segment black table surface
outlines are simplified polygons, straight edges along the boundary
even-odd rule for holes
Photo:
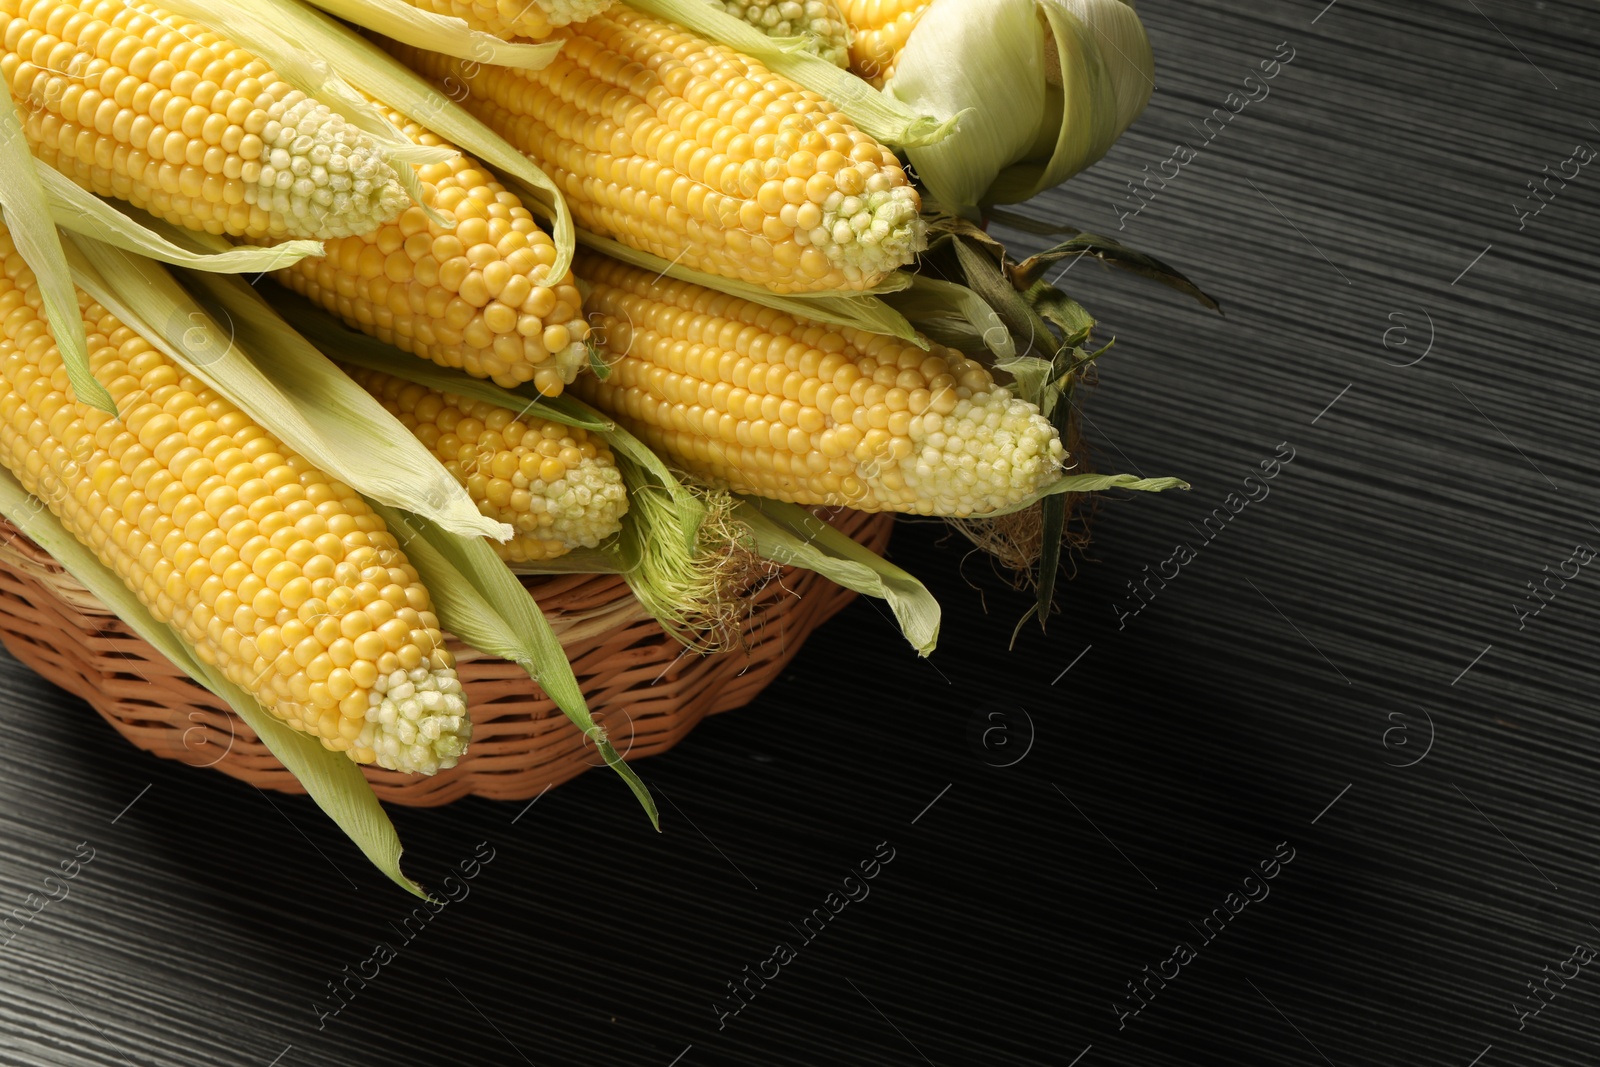
[[[494,858],[409,942],[397,934],[414,902],[379,876],[312,804],[135,752],[89,710],[6,659],[0,737],[0,911],[17,906],[83,842],[94,852],[69,889],[0,950],[0,1063],[53,1065],[670,1064],[1412,1064],[1451,1067],[1596,1063],[1600,1025],[1600,871],[1600,715],[1594,699],[1600,568],[1585,567],[1600,539],[1594,431],[1599,172],[1570,164],[1576,145],[1599,146],[1600,8],[1568,0],[1146,1],[1159,81],[1149,110],[1100,166],[1024,210],[1119,237],[1186,270],[1226,306],[1223,318],[1140,280],[1079,264],[1061,281],[1118,339],[1086,411],[1099,469],[1187,476],[1193,491],[1108,499],[1058,616],[1007,645],[1026,600],[940,526],[901,522],[892,555],[935,590],[946,610],[942,647],[919,661],[873,603],[857,602],[812,639],[784,676],[748,708],[707,721],[674,751],[636,765],[663,802],[658,836],[611,775],[587,774],[528,807],[473,799],[435,810],[392,809],[412,873],[431,885],[479,851]],[[1293,57],[1209,145],[1197,128],[1266,59]],[[363,967],[380,940],[401,947],[333,1016],[327,984]],[[1126,183],[1163,172],[1137,216]],[[1564,170],[1535,216],[1527,184]],[[1563,572],[1540,611],[1527,584]],[[1182,168],[1167,162],[1181,140],[1198,151]],[[1045,239],[1002,230],[1022,250]]]

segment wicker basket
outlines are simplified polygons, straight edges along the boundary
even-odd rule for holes
[[[657,753],[673,746],[706,715],[744,706],[781,671],[811,632],[855,595],[808,571],[784,570],[750,591],[754,606],[743,649],[705,656],[688,653],[647,616],[618,576],[580,575],[523,579],[558,632],[594,715],[629,760]],[[39,548],[0,518],[0,640],[11,654],[46,679],[86,701],[133,744],[158,756],[217,769],[266,789],[304,792],[243,721],[130,630]],[[428,778],[368,767],[363,769],[380,799],[405,805],[436,806],[470,794],[505,800],[527,799],[602,763],[594,748],[515,664],[477,653],[451,638],[473,718],[473,743],[456,767]],[[878,552],[888,543],[893,518],[846,511],[834,522],[842,531]]]

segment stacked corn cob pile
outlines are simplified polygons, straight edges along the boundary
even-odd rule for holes
[[[1148,66],[1148,47],[1122,0],[637,0],[412,0],[326,0],[335,20],[294,0],[248,0],[227,13],[119,0],[0,0],[0,63],[12,104],[0,142],[19,153],[0,182],[8,232],[0,230],[0,461],[34,500],[204,665],[277,720],[356,762],[427,774],[454,765],[468,744],[471,722],[441,632],[473,629],[440,614],[415,555],[424,528],[428,561],[489,547],[525,572],[572,554],[614,562],[652,604],[644,573],[673,565],[658,500],[681,526],[729,495],[972,520],[1034,505],[1067,484],[1062,394],[1081,373],[1087,331],[1035,308],[1062,307],[970,221],[1097,158],[1144,104],[1108,49],[1082,78],[1072,65],[1107,26],[1121,27],[1123,60]],[[996,60],[949,29],[985,9],[1027,61],[1012,88],[1039,111],[998,130],[971,94],[1004,95],[1005,86],[973,84]],[[358,455],[362,440],[413,473],[386,480]],[[324,407],[301,411],[295,383],[316,379]],[[138,310],[154,291],[179,327]],[[268,274],[256,294],[220,273]],[[929,52],[955,68],[944,84],[929,75]],[[228,327],[226,351],[193,322]]]

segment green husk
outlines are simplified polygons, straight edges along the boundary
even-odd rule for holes
[[[1001,361],[1016,358],[1016,345],[1005,323],[988,302],[967,286],[921,274],[912,275],[912,284],[907,290],[887,296],[886,302],[903,315],[913,328],[937,342],[967,352],[985,348]]]
[[[620,425],[600,434],[611,448],[629,493],[629,510],[624,516],[621,536],[601,550],[612,554],[614,571],[622,574],[642,606],[678,641],[694,651],[716,651],[737,642],[749,604],[738,597],[751,575],[752,558],[745,529],[730,520],[734,500],[726,491],[686,484],[646,445]],[[587,571],[589,559],[570,556],[518,566],[521,573],[571,573],[575,567]],[[554,408],[603,417],[574,397],[562,396],[545,401]]]
[[[1147,36],[1131,4],[1119,0],[991,0],[987,4],[961,3],[935,4],[925,12],[898,59],[885,95],[944,118],[972,111],[954,135],[938,144],[908,147],[909,159],[935,199],[966,215],[993,204],[1020,202],[1056,185],[1100,159],[1144,107],[1153,88],[1153,66]]]
[[[621,535],[595,549],[578,549],[553,559],[510,564],[513,573],[529,575],[566,574],[616,574],[622,576],[643,608],[669,634],[688,650],[707,654],[737,646],[752,605],[741,593],[758,575],[758,553],[750,530],[737,518],[734,496],[724,491],[678,482],[666,487],[649,471],[620,451],[614,455],[629,491],[629,511],[623,516]]]
[[[1190,296],[1210,310],[1221,311],[1219,304],[1181,272],[1156,258],[1137,251],[1113,239],[1062,225],[1056,231],[1065,234],[1069,239],[1008,268],[1014,285],[1021,289],[1029,289],[1039,283],[1044,273],[1061,260],[1086,256],[1097,259],[1108,266],[1127,271]]]
[[[988,340],[1005,334],[1012,342],[1010,354],[989,343],[991,369],[1008,376],[1016,396],[1035,404],[1068,443],[1076,440],[1073,397],[1076,384],[1110,346],[1086,351],[1096,321],[1080,303],[1042,279],[1045,263],[1013,264],[1000,243],[963,218],[941,210],[934,224],[933,249],[943,257],[951,256],[967,285],[939,282],[929,288],[947,294],[951,309],[962,307],[961,295],[968,294],[966,322],[949,325],[956,312],[938,308],[912,305],[922,316],[912,315],[920,328],[966,336],[963,350],[974,351],[974,341],[986,339],[976,324],[987,323]],[[1128,475],[1097,475],[1079,472],[1059,478],[1016,506],[950,523],[978,546],[1020,572],[1029,572],[1035,602],[1021,622],[1037,616],[1043,626],[1052,608],[1068,526],[1070,496],[1113,488],[1148,491],[1189,487],[1176,478],[1143,479]],[[1104,248],[1090,240],[1062,251],[1061,256],[1100,252],[1133,262],[1131,250]],[[1161,267],[1139,261],[1137,269],[1149,270]]]
[[[321,309],[287,293],[278,305],[285,318],[332,360],[385,373],[434,389],[593,432],[608,443],[629,491],[629,504],[621,534],[595,549],[580,549],[554,559],[511,565],[518,574],[613,573],[622,575],[644,608],[678,641],[701,652],[722,648],[736,642],[747,606],[737,595],[752,568],[745,530],[728,520],[734,503],[727,493],[685,485],[649,448],[610,419],[570,396],[544,397],[528,386],[516,392],[399,352],[369,336],[349,330]]]
[[[576,239],[586,247],[632,266],[698,285],[811,321],[898,337],[926,349],[927,345],[903,315],[880,297],[912,289],[919,284],[916,275],[895,271],[876,287],[860,292],[833,292],[778,294],[756,284],[701,272],[579,228]]]
[[[68,532],[38,498],[29,495],[10,473],[0,468],[0,511],[140,636],[201,685],[223,699],[293,775],[317,804],[382,873],[408,892],[424,899],[432,899],[399,868],[402,849],[392,824],[356,763],[279,721],[259,705],[254,698],[193,655],[175,629],[158,621],[125,584],[90,551]]]
[[[7,97],[0,109],[0,205],[4,210],[4,221],[15,246],[37,281],[51,334],[61,355],[73,393],[80,401],[113,415],[117,411],[108,391],[91,373],[87,349],[87,337],[71,275],[51,212],[45,188],[39,177],[7,81]]]
[[[922,657],[930,654],[936,646],[940,627],[941,608],[930,592],[918,580],[799,506],[765,498],[741,496],[734,516],[753,530],[759,555],[775,563],[812,570],[843,587],[887,602],[905,637]]]
[[[1062,540],[1066,528],[1068,499],[1061,495],[1051,495],[1039,502],[1041,530],[1040,551],[1034,602],[1031,614],[1039,619],[1043,630],[1054,603],[1054,595],[1062,553]],[[1018,623],[1013,632],[1013,642],[1016,635],[1029,616],[1025,615]]]
[[[511,527],[485,519],[462,487],[412,435],[375,400],[283,322],[241,278],[196,272],[185,278],[206,303],[205,307],[158,264],[129,265],[121,251],[84,237],[72,237],[67,247],[75,282],[142,337],[227,398],[269,432],[320,469],[367,495],[423,514],[454,530],[501,539],[511,536]],[[228,323],[220,326],[212,310]],[[184,232],[166,227],[173,236]]]
[[[336,363],[350,365],[398,377],[433,389],[512,410],[520,417],[528,413],[568,426],[604,435],[616,428],[613,421],[600,414],[581,411],[555,403],[542,396],[535,399],[507,390],[488,380],[475,378],[398,350],[365,334],[350,329],[320,308],[287,290],[275,293],[274,310],[303,337]]]
[[[56,225],[122,250],[182,268],[221,273],[259,274],[286,267],[308,256],[324,255],[323,242],[306,239],[287,240],[273,246],[221,246],[214,252],[198,252],[177,245],[149,227],[153,217],[127,204],[108,202],[83,189],[45,163],[35,159],[38,175],[43,184]]]
[[[1051,155],[1043,161],[1023,160],[1001,171],[990,186],[985,198],[988,203],[1019,203],[1061,183],[1099,160],[1148,102],[1154,80],[1132,83],[1117,74],[1124,68],[1139,67],[1153,75],[1149,46],[1136,13],[1122,0],[1100,0],[1097,4],[1075,5],[1113,24],[1111,30],[1088,24],[1062,0],[1038,0],[1052,35],[1061,83],[1057,135]],[[1126,102],[1119,97],[1118,89],[1135,94]],[[1099,43],[1109,41],[1111,47],[1103,52]],[[1115,43],[1118,36],[1126,38],[1122,46]]]
[[[604,730],[593,719],[560,641],[530,594],[482,538],[457,535],[424,520],[374,501],[372,506],[398,541],[431,594],[442,628],[482,652],[516,662],[597,748],[607,765],[618,773],[639,801],[657,830],[660,816],[646,786],[620,756]]]
[[[744,21],[703,0],[629,0],[630,7],[686,27],[704,38],[727,46],[762,63],[771,70],[824,97],[848,117],[854,125],[881,143],[899,148],[937,144],[953,132],[962,116],[958,114],[942,119],[924,113],[872,88],[869,84],[807,50],[805,38],[781,39],[771,38]]]
[[[706,653],[726,650],[739,644],[753,601],[743,595],[758,571],[756,547],[746,526],[737,521],[734,497],[721,490],[681,487],[695,502],[690,508],[643,467],[620,455],[617,462],[628,488],[630,505],[617,546],[620,558],[633,564],[622,572],[633,594],[663,629],[691,651]],[[658,539],[675,534],[677,544],[664,544]]]
[[[1143,478],[1129,474],[1080,474],[1066,476],[1042,488],[1024,501],[1009,507],[984,514],[975,518],[992,519],[1022,511],[1045,499],[1062,495],[1098,492],[1114,489],[1123,489],[1133,491],[1158,492],[1174,489],[1187,490],[1191,487],[1189,483],[1177,477]]]
[[[1053,356],[1057,347],[1047,323],[1025,297],[1015,287],[983,245],[963,237],[955,237],[951,243],[968,285],[993,311],[1000,322],[1012,335],[1014,340],[1021,339],[1020,355],[1038,351]],[[1024,394],[1025,399],[1038,403],[1040,398]]]
[[[550,65],[564,42],[518,43],[506,41],[489,33],[472,29],[463,19],[438,14],[402,0],[313,0],[316,6],[343,20],[406,44],[459,58],[508,67],[538,70]]]

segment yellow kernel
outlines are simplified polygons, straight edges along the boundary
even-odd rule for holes
[[[565,325],[552,325],[545,329],[542,336],[542,342],[546,350],[552,352],[560,352],[566,349],[571,342],[571,333]]]
[[[375,660],[387,649],[387,643],[379,632],[369,630],[353,640],[356,655],[360,660],[367,661]]]
[[[374,663],[367,659],[363,658],[355,661],[348,668],[351,677],[357,687],[362,690],[369,690],[376,682],[378,675],[378,671]],[[363,701],[363,712],[365,705],[365,701]]]
[[[373,629],[373,623],[365,610],[355,610],[343,616],[341,623],[341,634],[347,639],[354,640]]]
[[[395,618],[381,625],[375,633],[383,640],[388,651],[397,652],[408,640],[411,629],[409,625],[403,620]]]

